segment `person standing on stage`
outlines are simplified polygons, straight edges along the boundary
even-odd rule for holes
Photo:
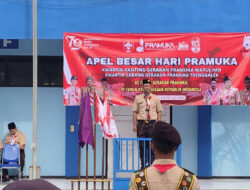
[[[220,89],[217,88],[217,83],[216,78],[212,78],[210,84],[211,89],[210,87],[210,89],[206,90],[204,97],[204,101],[205,105],[220,105],[220,97],[221,93]]]
[[[246,76],[244,80],[245,88],[245,89],[240,91],[241,103],[241,105],[248,105],[246,106],[250,105],[250,77]]]
[[[156,122],[157,121],[161,120],[162,112],[162,106],[160,101],[158,97],[155,95],[151,93],[151,80],[147,79],[142,80],[143,86],[143,93],[135,97],[133,108],[133,131],[137,133],[137,137],[140,138],[151,138],[151,135],[153,127]],[[141,167],[144,167],[151,164],[150,162],[149,164],[149,143],[146,143],[145,152],[145,164],[144,162],[144,158],[143,143],[142,141],[139,145],[140,149],[140,153]],[[154,155],[152,152],[151,157],[151,163],[154,159]]]
[[[81,91],[79,87],[77,87],[77,77],[73,75],[71,78],[71,87],[70,85],[67,89],[66,87],[65,93],[66,105],[74,106],[79,105],[80,105],[80,101]]]
[[[221,101],[223,102],[223,105],[240,105],[241,101],[239,92],[237,88],[232,87],[232,83],[229,77],[227,75],[224,79],[224,89],[223,89]]]
[[[94,103],[94,98],[95,86],[94,81],[92,77],[86,77],[86,85],[84,88],[83,86],[81,90],[82,92],[82,96],[83,96],[85,97],[87,93],[88,91],[90,95],[90,101],[92,106]],[[82,98],[80,101],[80,106],[81,104]]]
[[[23,177],[23,170],[25,162],[25,149],[26,139],[25,134],[20,131],[16,128],[16,126],[14,122],[12,122],[8,124],[8,128],[10,133],[7,135],[4,143],[6,144],[15,145],[13,144],[18,144],[20,149],[20,160],[21,170],[21,174]],[[5,180],[9,180],[8,171],[9,170],[4,169],[3,171],[3,175]]]
[[[171,125],[165,122],[158,121],[155,126],[152,132],[152,141],[151,146],[153,151],[155,155],[155,160],[151,166],[136,172],[132,175],[131,180],[129,186],[129,190],[183,190],[199,190],[200,186],[196,176],[191,172],[183,168],[179,167],[174,159],[174,155],[178,147],[181,143],[181,139],[180,135],[176,129]]]

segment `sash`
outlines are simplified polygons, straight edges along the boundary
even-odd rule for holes
[[[146,173],[146,169],[148,168],[143,169],[145,170],[137,171],[139,172],[135,173],[134,178],[135,176],[135,186],[137,190],[149,190],[147,178]]]
[[[182,173],[178,184],[176,188],[176,190],[191,190],[193,185],[194,179],[194,174],[193,174],[187,170],[186,169],[182,169]],[[148,168],[146,168],[143,170],[139,171],[134,175],[135,185],[136,190],[149,190],[149,187],[146,174],[146,170]]]
[[[176,188],[176,190],[191,190],[193,185],[194,179],[194,174],[193,174],[187,170],[185,169],[183,169],[182,172],[181,177],[178,184]]]

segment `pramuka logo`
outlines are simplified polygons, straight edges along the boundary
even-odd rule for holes
[[[243,40],[243,47],[246,49],[244,50],[249,50],[250,48],[250,36],[245,36]]]
[[[81,39],[80,39],[75,36],[68,36],[70,35],[66,36],[67,37],[65,38],[70,40],[68,47],[72,48],[70,49],[73,50],[78,50],[82,47],[82,43]]]
[[[136,47],[136,52],[141,53],[145,51],[146,50],[175,50],[176,48],[173,42],[156,42],[152,41],[148,42],[144,42],[144,41],[141,37],[139,44],[140,45]],[[129,44],[125,43],[125,45],[134,47]]]
[[[130,52],[134,49],[134,45],[133,42],[129,41],[124,41],[123,44],[123,49],[127,52],[129,53]]]
[[[193,53],[199,53],[200,51],[200,38],[196,37],[195,37],[191,39],[191,47],[192,45],[191,49]]]

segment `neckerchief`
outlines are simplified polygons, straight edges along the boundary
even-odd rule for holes
[[[77,87],[75,87],[75,100],[78,104],[79,100],[78,93],[77,91]]]
[[[177,165],[175,164],[156,164],[152,166],[160,172],[160,173],[164,173],[168,170],[174,167],[175,166]]]
[[[15,144],[16,139],[17,135],[15,134],[13,137],[12,135],[12,139],[10,144],[13,145]]]
[[[146,110],[145,110],[147,113],[147,119],[150,120],[150,112],[149,114],[150,110],[150,99],[153,97],[150,96],[146,97],[145,95],[144,97],[146,101]]]
[[[220,93],[218,92],[221,92],[217,89],[216,89],[214,94],[213,90],[208,90],[208,96],[210,97],[212,105],[216,105],[217,100],[218,96]]]
[[[224,101],[224,105],[229,105],[229,93],[230,91],[229,90],[225,90],[224,93],[225,97]]]
[[[246,91],[245,94],[245,105],[249,105],[250,101],[250,95],[249,91]]]

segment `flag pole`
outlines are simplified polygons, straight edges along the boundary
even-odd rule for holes
[[[95,182],[96,178],[96,119],[94,116],[94,190],[96,190],[96,180]],[[96,103],[96,92],[94,95],[94,114],[96,110],[95,111],[96,107],[95,109]]]
[[[102,139],[102,179],[104,179],[104,136]],[[102,190],[104,189],[104,183],[102,180]]]
[[[78,160],[78,179],[82,178],[81,177],[81,147],[79,142],[79,147]],[[80,190],[80,180],[78,183],[78,190]]]
[[[36,169],[37,163],[37,74],[38,58],[37,39],[37,0],[33,0],[33,41],[32,39],[33,45],[33,147],[32,145],[33,151],[33,163],[32,178],[35,179],[37,178],[37,173]]]
[[[88,180],[88,144],[86,144],[86,179]],[[88,182],[87,180],[86,183],[86,190],[88,190]]]

